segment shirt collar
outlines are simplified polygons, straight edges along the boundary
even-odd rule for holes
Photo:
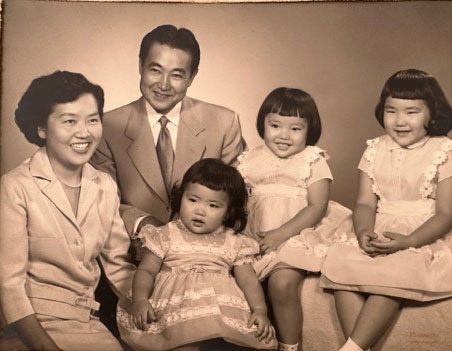
[[[410,150],[418,148],[423,146],[429,140],[430,136],[428,135],[426,135],[419,141],[406,147],[403,147],[398,144],[391,138],[390,139],[390,143],[389,148],[390,150],[399,149],[410,149]]]
[[[151,127],[153,127],[158,123],[160,118],[162,114],[157,112],[149,103],[146,99],[145,102],[146,111]],[[173,109],[166,114],[165,115],[170,122],[177,126],[179,122],[181,109],[182,105],[182,101],[179,101],[173,108]]]

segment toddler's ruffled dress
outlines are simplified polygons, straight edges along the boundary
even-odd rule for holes
[[[122,339],[135,350],[168,350],[187,344],[209,339],[220,338],[235,344],[261,349],[276,349],[276,339],[271,343],[259,342],[255,336],[256,326],[248,327],[247,323],[250,316],[250,308],[242,292],[231,273],[233,266],[251,262],[258,251],[258,243],[244,235],[236,234],[229,228],[221,227],[212,234],[199,235],[189,232],[179,219],[159,228],[145,226],[141,232],[141,239],[145,247],[163,260],[161,270],[156,277],[153,292],[149,300],[156,313],[157,321],[152,323],[147,331],[137,329],[131,320],[130,316],[123,308],[118,307],[117,317],[118,325]]]

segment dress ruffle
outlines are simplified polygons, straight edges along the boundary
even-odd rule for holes
[[[255,336],[256,326],[248,327],[247,323],[250,316],[250,308],[243,293],[238,286],[231,272],[233,266],[252,262],[258,250],[258,244],[253,240],[224,227],[220,232],[199,236],[188,232],[179,220],[159,228],[147,226],[142,230],[141,238],[144,246],[163,260],[162,268],[156,278],[152,295],[149,301],[156,312],[157,322],[152,323],[146,332],[135,327],[130,316],[124,308],[118,306],[117,316],[118,326],[123,340],[135,350],[168,350],[187,344],[220,337],[233,344],[261,349],[275,348],[276,341],[270,344],[259,342]]]

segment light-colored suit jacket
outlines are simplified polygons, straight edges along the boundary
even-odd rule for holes
[[[80,195],[77,216],[75,216],[62,186],[53,171],[48,158],[45,147],[42,147],[30,158],[13,170],[1,178],[0,229],[0,309],[7,323],[11,323],[34,313],[38,313],[61,318],[89,321],[91,311],[98,309],[99,304],[94,299],[94,292],[100,277],[100,263],[118,295],[125,295],[130,287],[136,267],[130,263],[127,252],[131,242],[119,213],[119,201],[116,184],[108,175],[95,169],[89,164],[83,165]]]
[[[168,223],[170,212],[169,196],[166,191],[159,164],[151,128],[148,122],[144,97],[138,100],[105,114],[103,118],[103,139],[90,162],[98,169],[109,173],[117,182],[121,195],[121,206],[120,211],[129,234],[133,234],[134,224],[137,218],[141,216],[151,216],[161,223]],[[238,156],[246,149],[246,144],[242,137],[241,128],[237,114],[226,108],[185,97],[182,102],[172,179],[173,184],[181,179],[188,168],[195,162],[204,158],[217,158],[223,160],[226,164],[236,165]]]

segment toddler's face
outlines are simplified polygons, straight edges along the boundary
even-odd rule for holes
[[[186,188],[182,196],[179,217],[184,224],[192,233],[199,234],[206,234],[211,233],[217,229],[222,225],[228,210],[228,197],[226,191],[216,191],[197,183],[189,183]]]
[[[386,100],[384,107],[384,123],[387,134],[398,144],[403,147],[407,147],[418,142],[428,134],[426,128],[430,119],[430,111],[424,100],[419,100],[401,99],[389,97]]]
[[[306,146],[306,142],[308,127],[308,123],[306,119],[295,116],[293,117],[282,116],[275,113],[270,113],[265,116],[264,133],[264,142],[275,155],[281,158],[286,158],[301,152]]]

